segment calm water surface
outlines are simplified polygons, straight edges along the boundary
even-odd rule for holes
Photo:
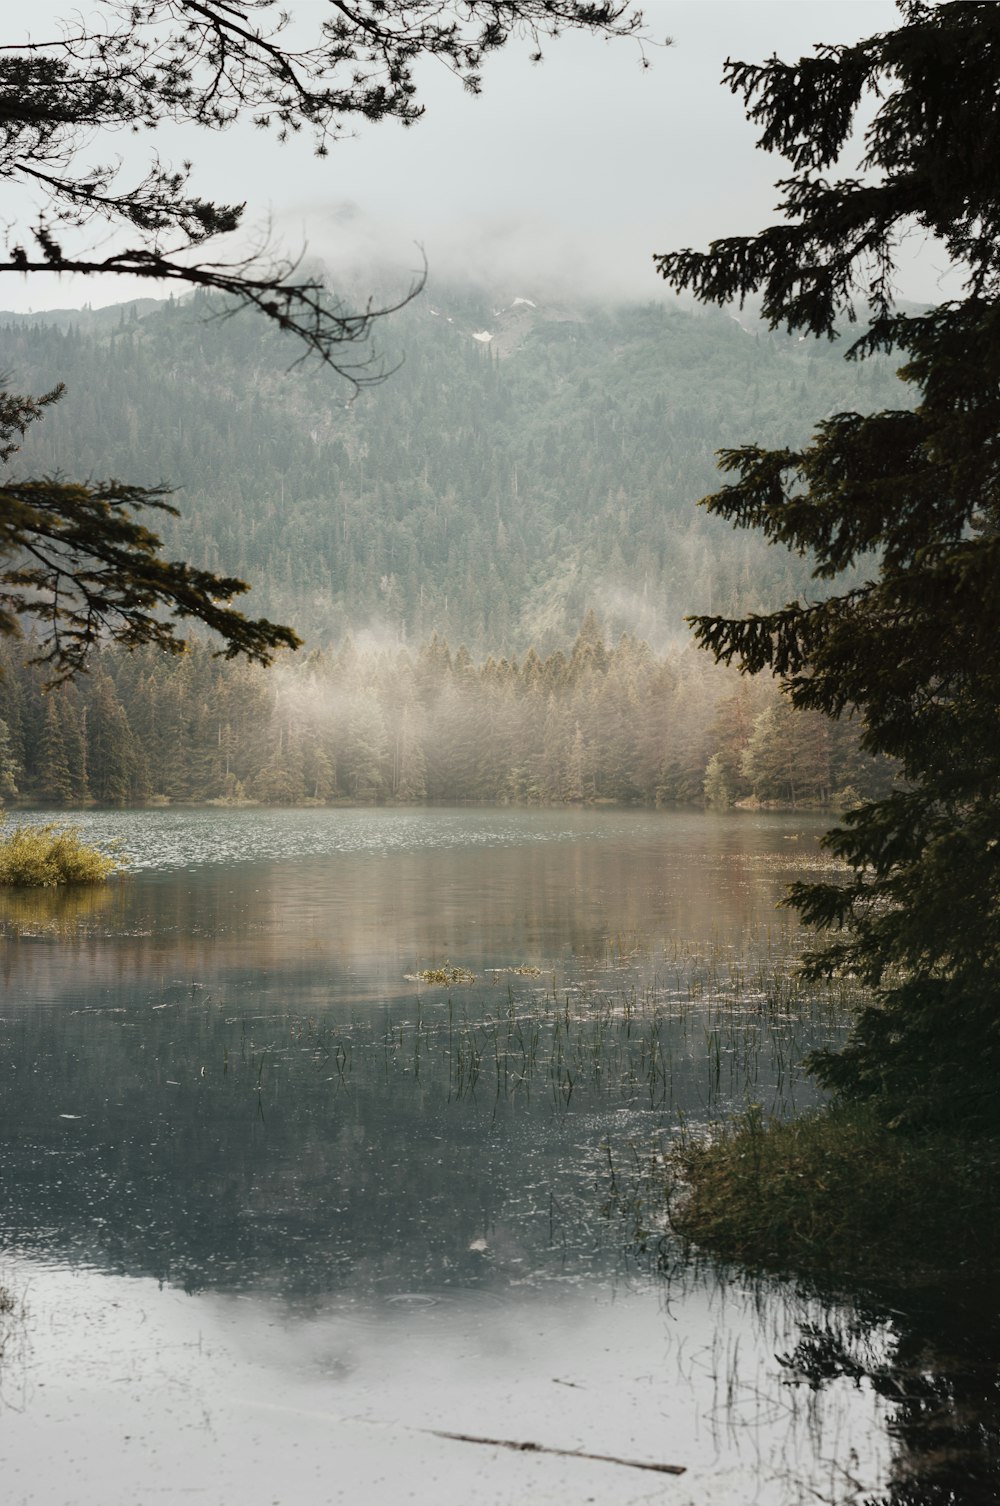
[[[106,893],[3,900],[1,1278],[23,1307],[0,1323],[0,1453],[8,1503],[126,1506],[155,1501],[317,1506],[321,1503],[687,1503],[856,1501],[886,1490],[912,1451],[881,1373],[900,1348],[903,1320],[692,1263],[670,1238],[661,1155],[678,1128],[756,1100],[781,1114],[812,1101],[797,1065],[805,1049],[843,1029],[831,1002],[773,995],[799,938],[776,902],[789,879],[822,863],[812,818],[561,812],[299,810],[87,813],[77,818],[91,840],[119,839],[134,873]],[[684,1476],[440,1437],[443,1432],[685,1466]],[[823,1366],[819,1348],[842,1342],[864,1363]],[[421,971],[458,967],[466,981],[429,986]]]

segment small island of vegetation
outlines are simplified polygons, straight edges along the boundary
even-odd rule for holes
[[[0,825],[0,887],[49,888],[66,885],[99,885],[122,871],[123,865],[117,856],[102,851],[83,842],[78,828],[49,823],[42,826],[19,825],[5,835]]]

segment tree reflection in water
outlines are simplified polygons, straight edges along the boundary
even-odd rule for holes
[[[871,1388],[888,1403],[887,1432],[894,1445],[893,1480],[887,1493],[865,1499],[865,1506],[982,1506],[1000,1500],[1000,1327],[994,1292],[952,1283],[858,1306],[855,1317],[846,1323],[840,1312],[821,1323],[804,1322],[797,1345],[777,1359],[787,1370],[789,1384],[806,1386],[818,1393],[844,1377]],[[871,1344],[875,1329],[889,1335],[889,1343]]]

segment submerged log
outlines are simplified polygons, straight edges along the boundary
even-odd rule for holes
[[[675,1464],[648,1462],[579,1450],[550,1447],[533,1442],[491,1438],[439,1430],[426,1430],[439,1437],[456,1441],[504,1448],[524,1452],[535,1452],[607,1463],[639,1469],[673,1475],[680,1475],[686,1472],[686,1467]]]

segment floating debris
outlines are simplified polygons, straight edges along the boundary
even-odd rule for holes
[[[437,968],[421,970],[414,974],[403,975],[407,981],[416,981],[431,985],[473,985],[476,981],[476,975],[468,969],[461,967],[455,967],[447,962],[442,966]]]
[[[686,1472],[686,1467],[674,1464],[642,1461],[618,1456],[588,1452],[582,1450],[551,1447],[534,1442],[493,1438],[434,1429],[419,1429],[440,1438],[507,1449],[522,1452],[542,1453],[571,1458],[578,1458],[678,1476]]]

